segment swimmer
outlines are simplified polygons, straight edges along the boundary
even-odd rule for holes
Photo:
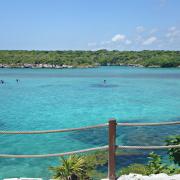
[[[16,79],[17,84],[20,80],[18,79]]]

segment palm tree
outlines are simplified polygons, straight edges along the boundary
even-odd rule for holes
[[[62,161],[60,166],[54,167],[50,167],[50,170],[54,171],[54,173],[55,173],[53,177],[54,179],[63,180],[84,180],[89,179],[88,175],[87,174],[88,170],[91,169],[87,164],[85,158],[82,156],[73,155],[66,159],[63,157],[61,157],[61,161]]]

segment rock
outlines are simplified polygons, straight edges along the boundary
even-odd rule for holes
[[[3,179],[6,180],[42,180],[42,178],[10,178],[8,179]]]
[[[55,68],[58,69],[62,69],[63,67],[59,65],[55,65]]]
[[[31,64],[24,64],[24,68],[32,68],[34,66]]]
[[[18,180],[42,180],[42,178],[21,178]]]
[[[42,178],[9,178],[7,179],[3,179],[6,180],[42,180]]]
[[[52,68],[53,66],[54,65],[48,64],[43,64],[43,68]]]
[[[65,68],[72,68],[73,66],[63,64],[62,67]]]
[[[152,66],[148,66],[148,68],[160,68],[160,66],[158,65],[150,65]]]
[[[131,173],[128,175],[123,175],[117,179],[120,180],[180,180],[180,174],[169,176],[168,175],[163,173],[159,174],[152,174],[149,176],[145,176],[138,174],[131,174]]]

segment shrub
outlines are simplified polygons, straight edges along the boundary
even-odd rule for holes
[[[142,164],[133,164],[131,165],[130,165],[127,167],[121,169],[118,173],[119,177],[121,175],[127,175],[131,173],[140,174],[145,175],[149,174],[149,170],[147,166]]]
[[[127,167],[123,168],[119,171],[118,175],[122,175],[127,174],[127,175],[131,173],[146,175],[154,174],[165,173],[169,175],[175,174],[179,174],[180,173],[180,169],[173,166],[169,166],[169,165],[163,163],[162,161],[162,157],[152,152],[152,153],[149,154],[149,159],[150,159],[147,164],[148,165],[138,164],[133,164]]]
[[[169,159],[171,160],[176,164],[180,165],[180,148],[172,148],[168,150]],[[172,136],[168,137],[167,141],[166,139],[166,144],[169,145],[180,145],[180,135],[176,136]]]
[[[147,166],[149,170],[149,174],[157,174],[162,173],[171,174],[175,174],[178,169],[175,168],[175,167],[167,165],[167,164],[162,163],[162,157],[152,152],[153,153],[150,153],[149,157],[150,159]]]
[[[48,168],[54,172],[53,178],[55,179],[66,180],[86,180],[90,179],[87,174],[88,170],[89,170],[93,167],[89,167],[85,160],[86,159],[82,156],[72,155],[73,156],[69,156],[66,160],[63,156],[61,159],[62,164],[60,166],[54,167],[52,167]]]

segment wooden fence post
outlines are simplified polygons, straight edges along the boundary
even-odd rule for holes
[[[116,162],[115,160],[116,156],[115,158],[116,154],[115,156],[116,150],[116,126],[117,124],[115,119],[110,119],[109,122],[109,149],[108,153],[109,151],[108,156],[108,179],[110,180],[114,180],[116,179],[115,170],[115,164]]]

